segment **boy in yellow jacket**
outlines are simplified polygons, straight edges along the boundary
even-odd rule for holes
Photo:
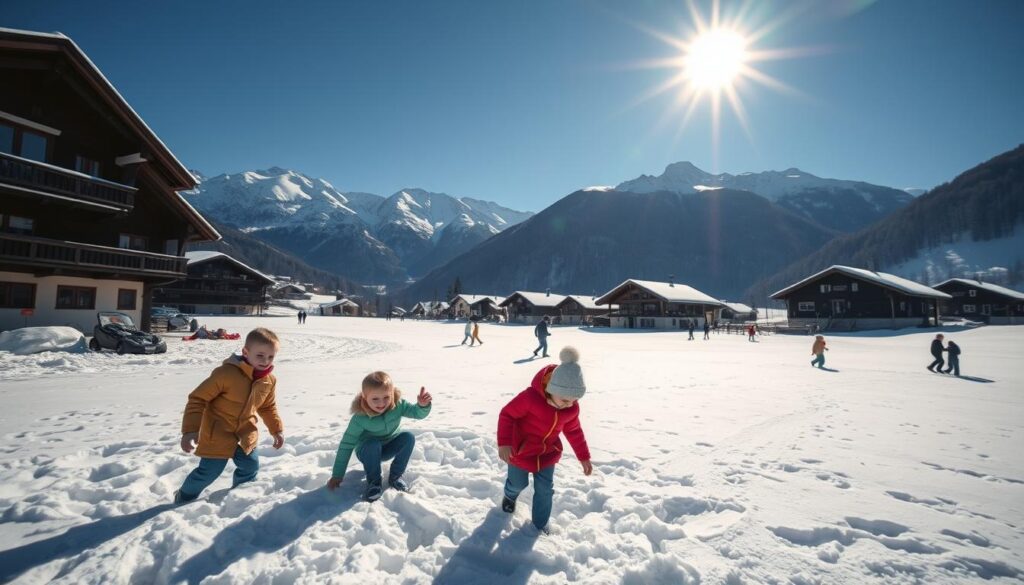
[[[192,452],[195,444],[195,452],[201,459],[198,467],[191,472],[175,495],[176,504],[192,501],[223,472],[229,458],[236,464],[232,487],[255,479],[259,466],[256,450],[258,436],[256,414],[263,420],[274,439],[273,445],[276,450],[284,445],[283,426],[276,407],[276,378],[272,373],[274,360],[279,348],[279,340],[273,332],[265,328],[256,328],[247,335],[241,357],[233,354],[190,394],[183,416],[181,446],[186,453]]]

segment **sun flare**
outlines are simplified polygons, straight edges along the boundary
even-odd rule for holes
[[[746,59],[746,40],[737,32],[725,29],[716,29],[703,32],[688,45],[684,61],[687,78],[697,87],[705,90],[718,91],[730,86],[740,73]]]

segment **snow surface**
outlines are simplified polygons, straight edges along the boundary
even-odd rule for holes
[[[258,324],[274,328],[284,341],[276,367],[287,445],[276,452],[262,433],[258,480],[229,491],[231,467],[198,502],[175,508],[167,502],[197,460],[179,451],[179,427],[186,394],[236,347],[230,342],[170,342],[166,357],[87,353],[63,369],[0,354],[4,366],[0,487],[0,579],[28,583],[201,583],[546,584],[841,583],[1020,583],[1024,566],[1024,497],[1022,328],[944,329],[963,349],[961,379],[924,372],[932,329],[828,335],[828,371],[809,367],[811,338],[765,335],[753,344],[740,335],[713,334],[711,341],[686,341],[683,333],[554,327],[552,344],[578,346],[588,386],[580,417],[593,454],[594,475],[585,477],[570,451],[556,470],[552,535],[538,535],[529,527],[530,487],[512,518],[497,510],[504,474],[494,440],[498,411],[550,360],[528,359],[535,344],[531,326],[481,325],[482,347],[461,346],[462,323],[311,317],[304,327],[282,318],[210,317],[208,325],[243,332]],[[385,369],[409,393],[425,385],[436,401],[428,419],[404,423],[418,441],[408,472],[412,493],[387,492],[374,505],[359,501],[363,472],[356,462],[338,492],[323,489],[361,377],[374,369]]]
[[[1017,262],[1024,260],[1024,224],[1018,224],[1011,235],[1001,238],[983,241],[973,241],[969,234],[959,234],[953,237],[952,242],[918,251],[915,257],[894,266],[885,267],[892,273],[930,283],[937,283],[953,277],[975,278],[978,274],[985,280],[1006,284],[1007,269]]]

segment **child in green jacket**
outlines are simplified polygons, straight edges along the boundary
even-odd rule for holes
[[[351,407],[352,417],[339,445],[328,488],[333,490],[341,484],[353,451],[364,466],[366,472],[367,486],[364,496],[365,501],[374,502],[382,496],[381,462],[393,458],[388,481],[389,485],[399,491],[408,491],[408,485],[402,478],[415,443],[415,437],[408,431],[399,431],[402,417],[423,419],[430,413],[432,396],[422,386],[415,405],[401,399],[401,391],[395,387],[390,376],[381,370],[368,375],[363,379],[361,393],[354,398]]]

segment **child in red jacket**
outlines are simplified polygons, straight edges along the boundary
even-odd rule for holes
[[[502,508],[507,513],[514,513],[516,498],[527,487],[530,473],[534,475],[534,489],[532,520],[538,530],[546,533],[552,506],[554,468],[561,456],[563,448],[559,436],[563,431],[583,469],[584,474],[589,476],[592,471],[588,446],[578,418],[580,409],[576,401],[584,395],[586,388],[578,362],[580,353],[574,347],[564,347],[559,354],[561,366],[547,365],[536,374],[530,386],[515,397],[502,409],[499,417],[497,442],[499,458],[508,464],[508,474],[504,489]]]

